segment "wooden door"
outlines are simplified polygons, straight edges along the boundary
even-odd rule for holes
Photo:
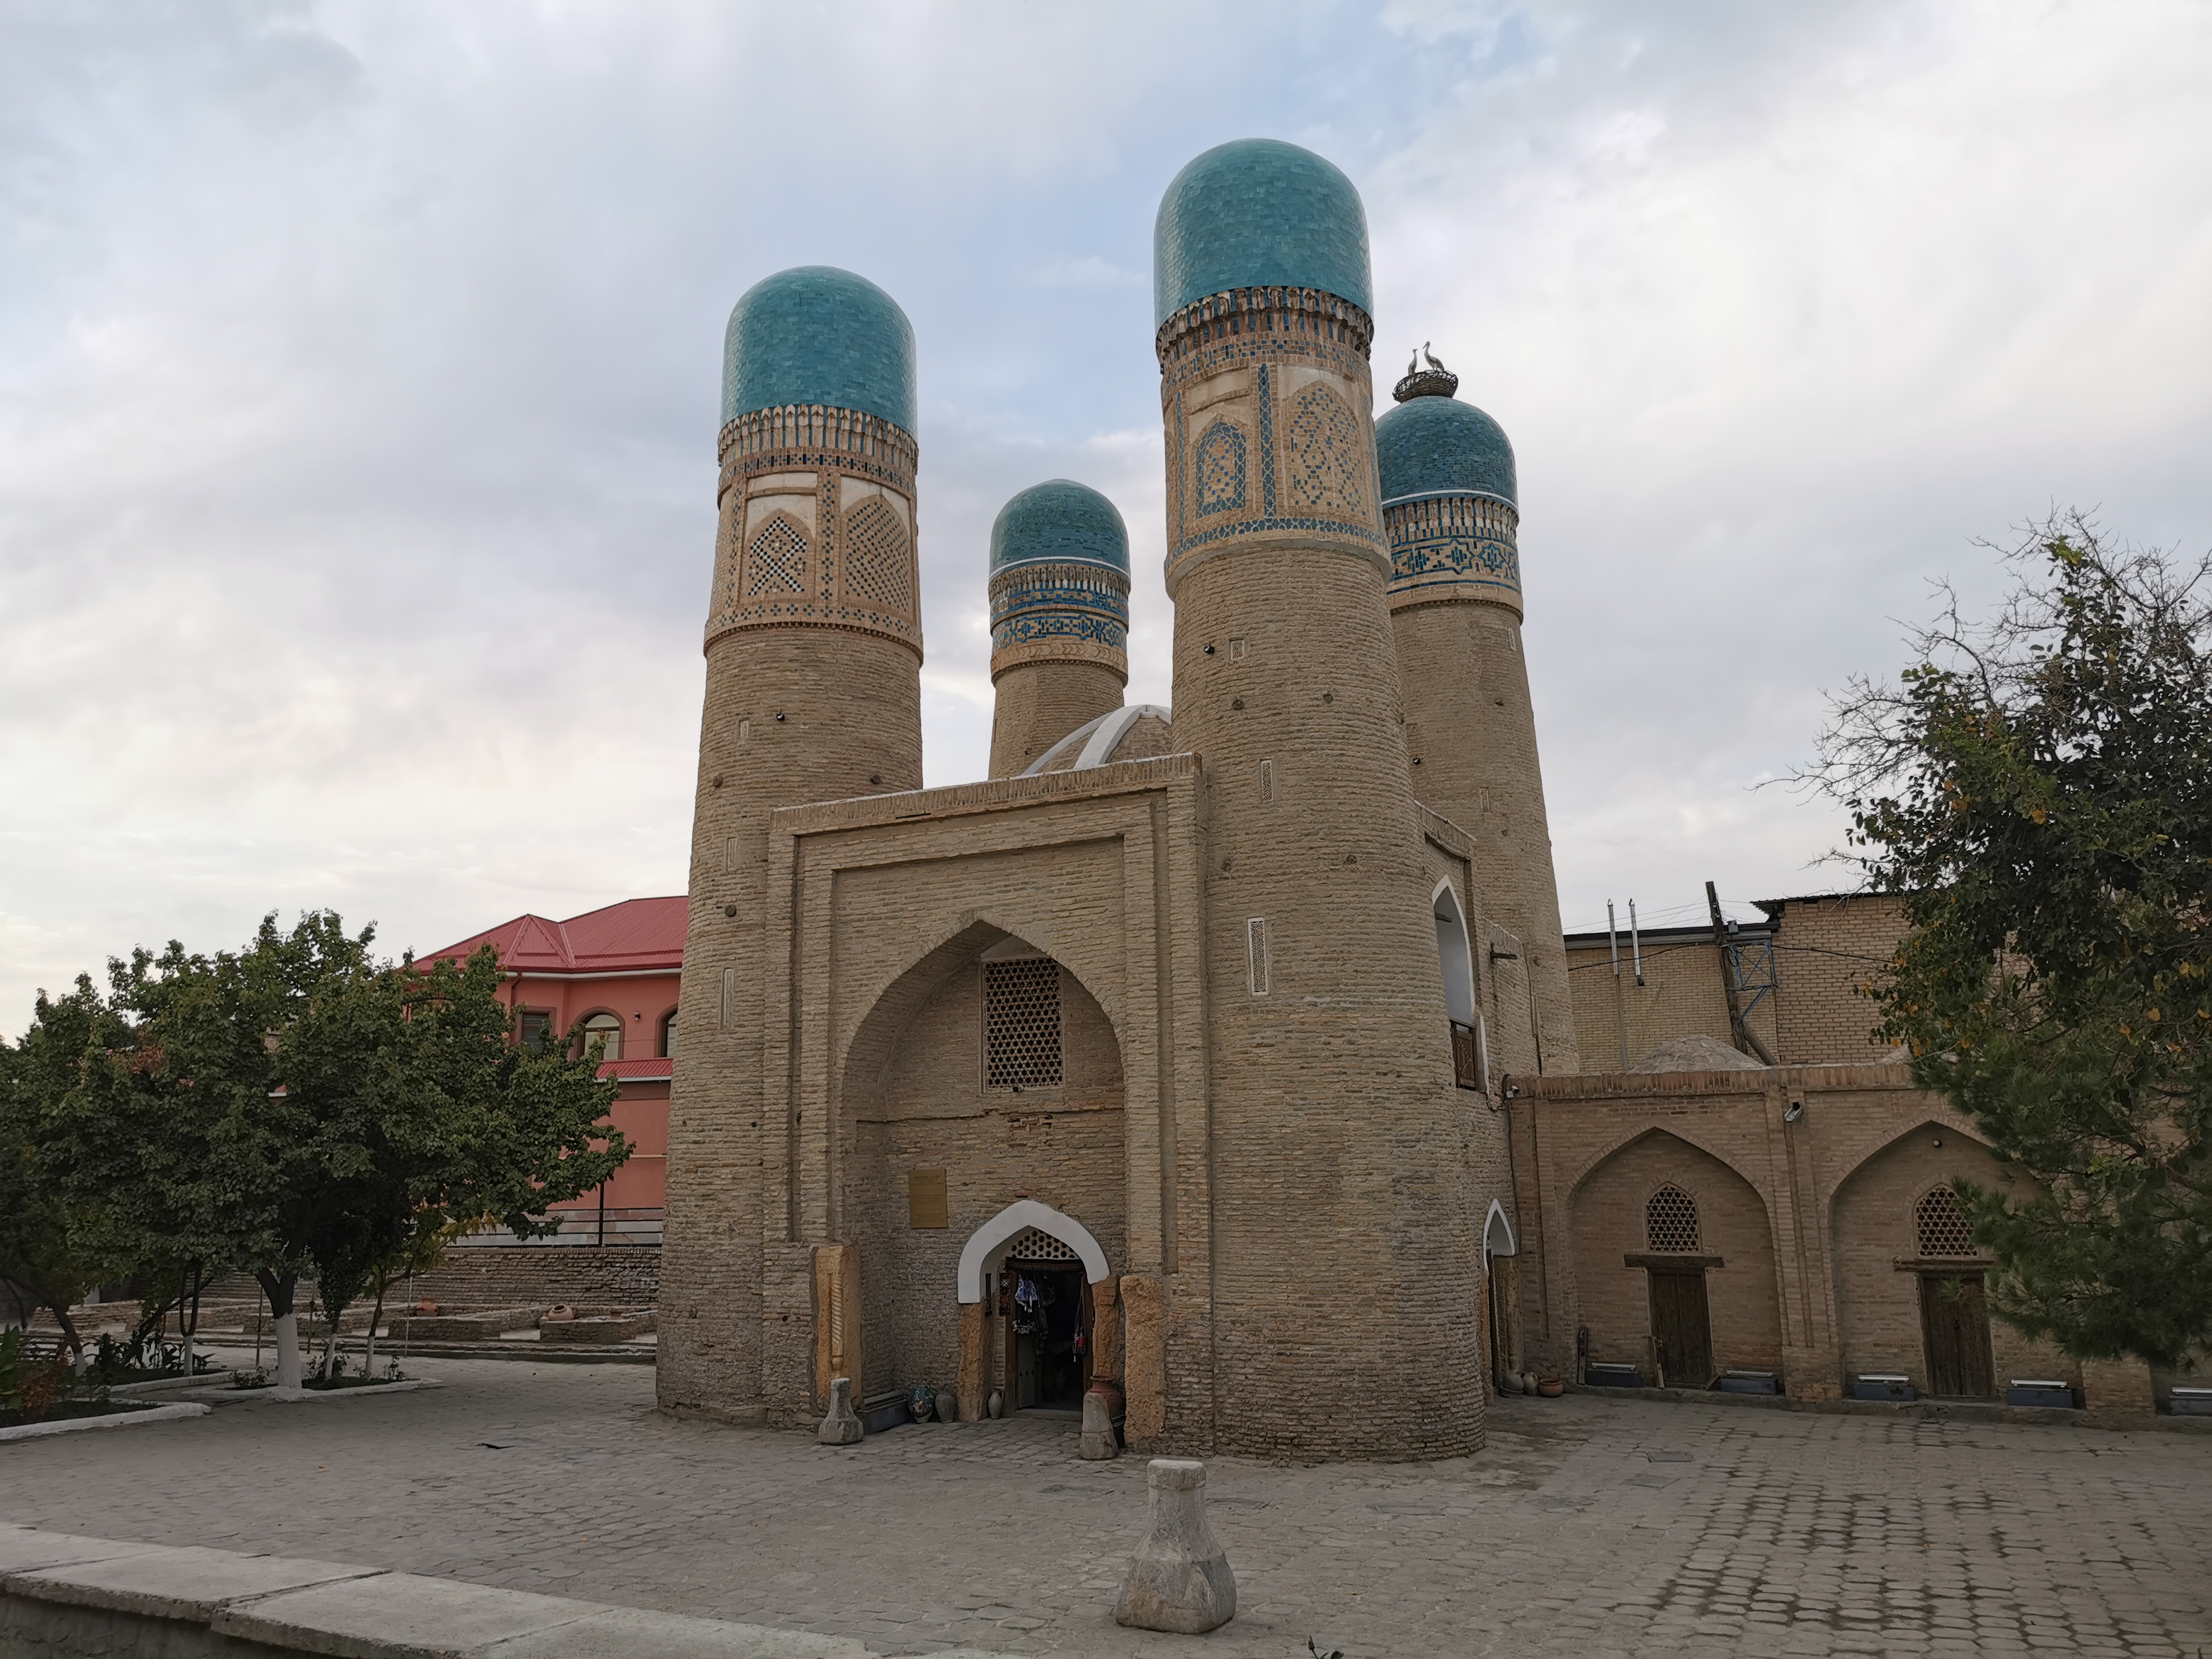
[[[1988,1398],[1994,1396],[1994,1369],[1983,1274],[1942,1274],[1930,1273],[1921,1275],[1921,1311],[1929,1394],[1941,1397]]]
[[[1651,1321],[1661,1387],[1707,1389],[1714,1380],[1707,1294],[1704,1269],[1652,1269],[1649,1271]]]

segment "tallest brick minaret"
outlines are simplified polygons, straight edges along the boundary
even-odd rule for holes
[[[828,267],[800,267],[763,279],[738,301],[725,339],[717,555],[706,637],[707,674],[690,874],[690,901],[672,1098],[658,1388],[663,1406],[746,1417],[769,1403],[782,1415],[811,1395],[805,1322],[778,1316],[811,1294],[810,1249],[826,1240],[828,1222],[794,1194],[763,1189],[763,1138],[789,1131],[763,1121],[760,1079],[767,965],[763,932],[769,817],[778,807],[921,787],[919,672],[921,656],[915,528],[915,348],[909,322],[890,296],[861,277]]]
[[[1176,741],[1203,763],[1212,1191],[1213,1410],[1219,1449],[1313,1456],[1451,1456],[1480,1443],[1482,1416],[1474,1200],[1463,1152],[1474,1096],[1455,1089],[1445,1000],[1400,701],[1370,416],[1370,287],[1364,213],[1350,180],[1322,158],[1285,143],[1254,140],[1223,145],[1191,162],[1168,188],[1155,229],[1156,315],[1166,437]]]

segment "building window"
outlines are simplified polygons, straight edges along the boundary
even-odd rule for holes
[[[1914,1212],[1918,1254],[1924,1258],[1971,1257],[1974,1255],[1968,1223],[1955,1191],[1947,1184],[1929,1190],[1917,1201]]]
[[[552,1030],[552,1018],[551,1013],[525,1009],[520,1015],[520,1033],[522,1044],[532,1053],[542,1053],[549,1043]]]
[[[1662,1186],[1648,1198],[1645,1209],[1648,1249],[1655,1253],[1695,1254],[1700,1248],[1698,1214],[1695,1200],[1685,1191],[1670,1182]]]
[[[1061,1025],[1058,963],[1042,957],[982,963],[986,1087],[1012,1090],[1058,1088],[1062,1081]]]
[[[619,1015],[602,1012],[588,1017],[583,1023],[582,1036],[583,1051],[587,1051],[593,1041],[603,1041],[602,1061],[611,1062],[622,1059],[623,1030]]]
[[[662,1057],[672,1060],[676,1055],[677,1023],[678,1016],[676,1011],[671,1011],[661,1023],[660,1051]]]

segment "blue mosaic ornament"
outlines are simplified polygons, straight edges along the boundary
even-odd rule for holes
[[[802,266],[780,272],[754,285],[736,302],[726,331],[721,419],[724,426],[743,416],[788,405],[816,405],[869,413],[911,434],[915,425],[916,379],[915,336],[905,313],[884,289],[850,272],[828,266]]]
[[[1188,164],[1168,186],[1157,215],[1154,240],[1156,327],[1194,300],[1236,289],[1271,286],[1321,290],[1372,311],[1370,264],[1366,220],[1358,191],[1341,171],[1317,155],[1281,141],[1255,138],[1235,141],[1205,152]]]

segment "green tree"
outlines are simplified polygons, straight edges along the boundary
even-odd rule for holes
[[[104,1000],[81,981],[73,1019],[84,1031],[46,1110],[47,1139],[66,1195],[93,1218],[112,1249],[216,1270],[242,1263],[258,1278],[275,1317],[280,1383],[300,1384],[295,1297],[301,1279],[314,1278],[332,1328],[363,1286],[425,1226],[496,1221],[527,1236],[553,1230],[545,1210],[602,1182],[629,1154],[621,1135],[600,1125],[616,1088],[596,1080],[596,1054],[531,1051],[517,1042],[494,952],[423,971],[372,957],[373,928],[349,936],[337,915],[310,912],[286,933],[269,916],[246,950],[200,957],[178,945],[111,964],[111,994]],[[41,1000],[40,1024],[59,1024],[63,1009]]]
[[[26,1309],[44,1308],[52,1315],[72,1355],[82,1360],[85,1348],[70,1311],[96,1281],[95,1269],[85,1253],[82,1225],[58,1190],[46,1151],[41,1105],[48,1092],[42,1085],[53,1056],[50,1047],[39,1047],[40,1029],[36,1026],[20,1048],[0,1042],[0,1284]]]
[[[1915,660],[1895,684],[1855,679],[1838,700],[1810,779],[1849,806],[1852,826],[1847,853],[1877,889],[1902,895],[1912,930],[1874,987],[1886,1036],[1909,1044],[1915,1081],[1945,1094],[1977,1124],[2012,1172],[1996,1187],[1958,1182],[1977,1241],[1996,1257],[1990,1304],[2007,1322],[2076,1356],[2179,1364],[2212,1340],[2212,660],[2207,564],[2110,546],[2091,522],[2070,514],[2041,525],[2009,554],[2016,585],[1993,620],[1970,624],[1948,594],[1936,623],[1910,635]]]

